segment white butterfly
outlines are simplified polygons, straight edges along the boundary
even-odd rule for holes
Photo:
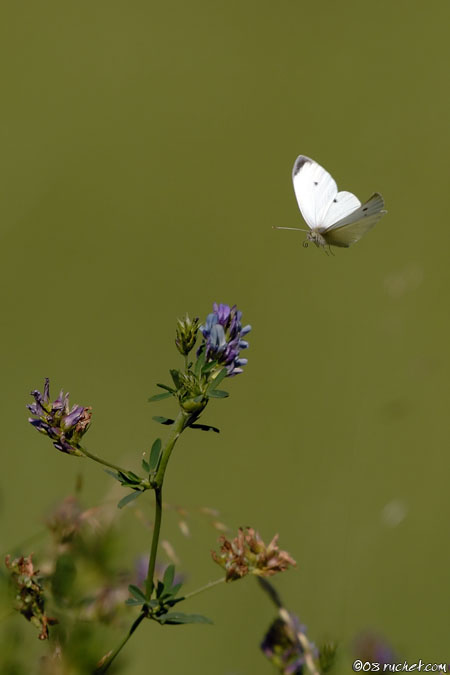
[[[309,241],[314,242],[319,247],[331,246],[348,247],[359,240],[366,232],[370,230],[385,213],[384,206],[384,201],[381,195],[377,193],[373,194],[366,203],[362,204],[354,194],[346,191],[338,192],[336,183],[329,173],[315,161],[301,154],[295,161],[292,174],[294,189],[299,207],[303,217],[310,229],[301,231],[307,231],[307,236],[304,245]],[[297,230],[300,228],[285,228],[279,227],[278,229],[292,229]]]

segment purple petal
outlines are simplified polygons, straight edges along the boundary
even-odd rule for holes
[[[74,405],[72,409],[69,414],[65,415],[62,422],[62,425],[66,430],[71,428],[77,424],[82,416],[84,411],[84,407],[80,406]]]

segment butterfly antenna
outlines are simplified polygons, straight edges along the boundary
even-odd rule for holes
[[[290,227],[272,226],[272,229],[286,230],[299,231],[304,232],[308,232],[309,230],[298,228]]]

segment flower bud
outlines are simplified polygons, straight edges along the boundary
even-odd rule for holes
[[[199,325],[199,318],[190,319],[187,313],[183,320],[178,319],[177,321],[176,336],[175,343],[179,352],[184,356],[187,356],[194,346],[196,341]]]

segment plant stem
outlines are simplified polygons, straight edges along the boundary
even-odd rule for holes
[[[128,470],[100,458],[94,454],[90,452],[84,447],[78,445],[79,449],[82,451],[84,455],[97,462],[105,466],[107,466],[116,470],[124,473],[128,473]]]
[[[154,573],[161,526],[162,512],[162,487],[155,487],[155,516],[153,529],[152,540],[147,576],[145,584],[146,584],[146,596],[147,600],[150,600],[154,586]]]
[[[142,612],[133,623],[130,629],[125,637],[118,646],[100,666],[95,669],[95,675],[99,675],[105,673],[109,668],[112,663],[117,656],[140,624],[145,617],[145,613]]]
[[[184,411],[180,411],[174,423],[170,434],[161,452],[161,457],[158,470],[154,481],[155,497],[155,515],[150,555],[147,576],[145,584],[146,588],[146,597],[149,601],[154,588],[154,573],[160,533],[162,514],[162,487],[165,473],[170,456],[175,444],[185,427],[190,415]]]
[[[225,576],[222,577],[214,581],[212,581],[197,589],[183,596],[183,600],[185,600],[192,597],[217,585],[221,583],[224,583],[226,579]]]
[[[180,435],[187,425],[192,416],[188,413],[184,411],[180,411],[174,423],[170,434],[162,450],[158,471],[153,484],[155,492],[155,515],[151,547],[147,577],[145,582],[146,590],[146,597],[149,601],[154,588],[154,573],[161,526],[162,512],[162,486],[167,465],[174,446]],[[119,645],[99,668],[94,672],[98,675],[106,672],[109,667],[146,615],[146,611],[142,611],[131,627],[128,633]],[[100,463],[122,472],[126,471],[117,466],[102,460],[80,446],[80,449],[90,458]]]
[[[186,426],[191,414],[181,410],[177,416],[172,427],[171,433],[168,438],[162,450],[159,466],[155,479],[155,486],[162,487],[164,476],[170,456],[174,446],[180,435]]]

